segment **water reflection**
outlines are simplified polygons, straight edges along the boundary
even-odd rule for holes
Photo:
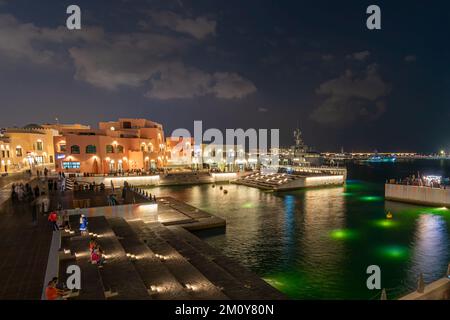
[[[430,282],[440,277],[444,276],[445,272],[442,268],[449,260],[449,251],[448,253],[449,243],[448,232],[446,222],[442,216],[430,214],[421,214],[417,221],[417,226],[415,234],[415,240],[413,246],[412,266],[408,274],[410,283],[417,283],[417,278],[419,273],[423,272],[425,282]]]
[[[228,191],[227,195],[217,186],[206,185],[187,187],[170,187],[153,188],[149,190],[152,194],[175,197],[227,220],[226,233],[209,237],[204,240],[255,272],[291,297],[300,299],[311,298],[369,299],[375,295],[365,287],[367,265],[379,264],[383,271],[383,286],[396,289],[388,292],[390,299],[404,294],[415,287],[417,274],[424,271],[426,281],[434,280],[442,276],[450,259],[449,252],[448,225],[450,221],[450,211],[379,201],[383,191],[379,184],[352,181],[344,188],[315,189],[282,193],[268,193],[257,189],[236,185],[223,185]],[[394,214],[393,220],[385,220],[387,210]]]

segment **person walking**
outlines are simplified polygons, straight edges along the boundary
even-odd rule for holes
[[[52,211],[49,216],[48,219],[48,220],[50,223],[53,231],[55,231],[59,230],[58,223],[57,225],[58,218],[57,213],[54,211]]]
[[[37,224],[37,217],[39,209],[39,203],[38,199],[36,199],[31,203],[32,209],[31,213],[32,215],[32,223],[35,227]]]

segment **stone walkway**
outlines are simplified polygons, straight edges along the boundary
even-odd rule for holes
[[[0,300],[9,299],[40,299],[46,269],[52,234],[51,228],[49,227],[46,216],[39,216],[37,226],[32,225],[31,208],[28,204],[24,203],[13,204],[11,200],[7,200],[0,208],[0,233],[2,237],[0,244]]]

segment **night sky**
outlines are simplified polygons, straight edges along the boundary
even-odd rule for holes
[[[31,123],[52,123],[57,116],[62,123],[82,123],[95,125],[102,120],[113,120],[119,117],[145,117],[164,124],[167,136],[176,128],[192,128],[194,120],[203,120],[204,128],[280,128],[282,145],[292,145],[292,130],[299,124],[303,131],[305,142],[320,151],[339,151],[342,145],[346,151],[406,151],[433,152],[450,146],[450,1],[321,1],[207,0],[203,1],[63,0],[46,1],[0,0],[0,94],[1,102],[0,127],[22,126]],[[69,31],[66,27],[66,7],[71,4],[80,5],[82,12],[82,31]],[[382,30],[371,31],[366,28],[366,7],[371,4],[380,5],[382,14]]]

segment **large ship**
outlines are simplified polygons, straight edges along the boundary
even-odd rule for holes
[[[323,158],[320,153],[315,151],[304,143],[301,130],[298,127],[293,133],[295,144],[289,148],[280,150],[280,164],[284,165],[297,166],[321,166],[324,162]]]

